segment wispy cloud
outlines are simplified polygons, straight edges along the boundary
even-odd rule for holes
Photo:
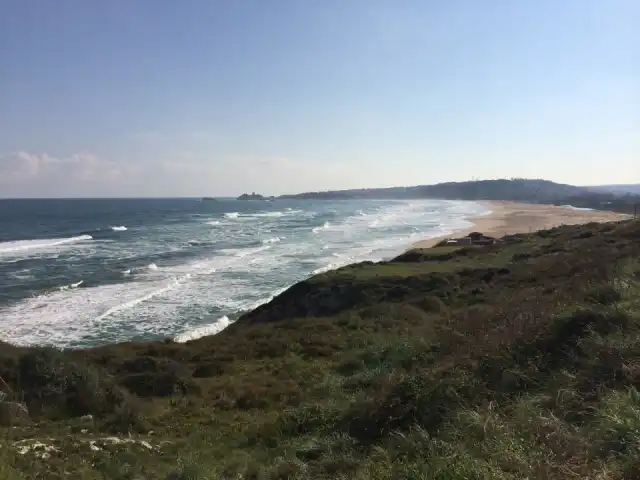
[[[11,181],[30,180],[37,178],[51,178],[63,176],[69,179],[87,181],[100,180],[100,181],[117,178],[122,174],[122,168],[113,162],[104,160],[91,153],[77,153],[64,157],[53,156],[46,153],[38,154],[30,153],[23,151],[0,155],[0,172],[5,180],[10,179]]]
[[[318,162],[281,156],[224,156],[208,155],[186,150],[181,153],[143,162],[107,160],[92,153],[77,153],[65,156],[54,156],[46,153],[36,154],[25,151],[19,151],[0,156],[0,196],[171,196],[234,195],[247,191],[255,191],[272,195],[330,188],[349,188],[361,186],[361,169],[352,164],[337,162]],[[370,175],[374,174],[383,180],[388,176],[371,168]]]

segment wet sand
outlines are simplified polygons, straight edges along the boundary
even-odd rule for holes
[[[508,234],[525,233],[547,229],[562,225],[582,224],[593,222],[606,222],[623,220],[629,218],[628,215],[605,211],[583,210],[566,207],[550,205],[528,204],[504,201],[493,201],[489,202],[479,202],[487,205],[491,212],[490,214],[470,219],[474,225],[468,229],[457,231],[452,234],[426,239],[413,244],[410,248],[428,248],[445,238],[458,238],[475,231],[498,238]]]

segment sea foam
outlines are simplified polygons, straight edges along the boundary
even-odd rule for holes
[[[206,336],[215,335],[227,327],[232,323],[227,316],[223,316],[212,323],[200,326],[184,332],[175,336],[174,341],[178,343],[183,343],[201,338]]]
[[[90,235],[80,235],[72,237],[57,239],[28,240],[12,241],[0,243],[0,254],[20,252],[37,249],[44,249],[57,246],[92,240],[94,238]]]

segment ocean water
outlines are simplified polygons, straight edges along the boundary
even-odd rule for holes
[[[357,261],[389,259],[415,241],[469,227],[468,217],[489,213],[484,205],[468,202],[427,200],[257,201],[224,200],[209,202],[195,199],[0,200],[0,340],[22,345],[44,344],[65,347],[82,347],[129,340],[146,340],[171,337],[181,342],[218,332],[244,312],[264,303],[296,282],[318,273]]]

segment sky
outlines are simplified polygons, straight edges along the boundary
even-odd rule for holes
[[[485,178],[528,177],[582,185],[640,182],[640,2],[632,0],[190,0],[4,0],[0,2],[0,197],[227,196],[253,190],[267,195],[333,189],[411,185]]]

